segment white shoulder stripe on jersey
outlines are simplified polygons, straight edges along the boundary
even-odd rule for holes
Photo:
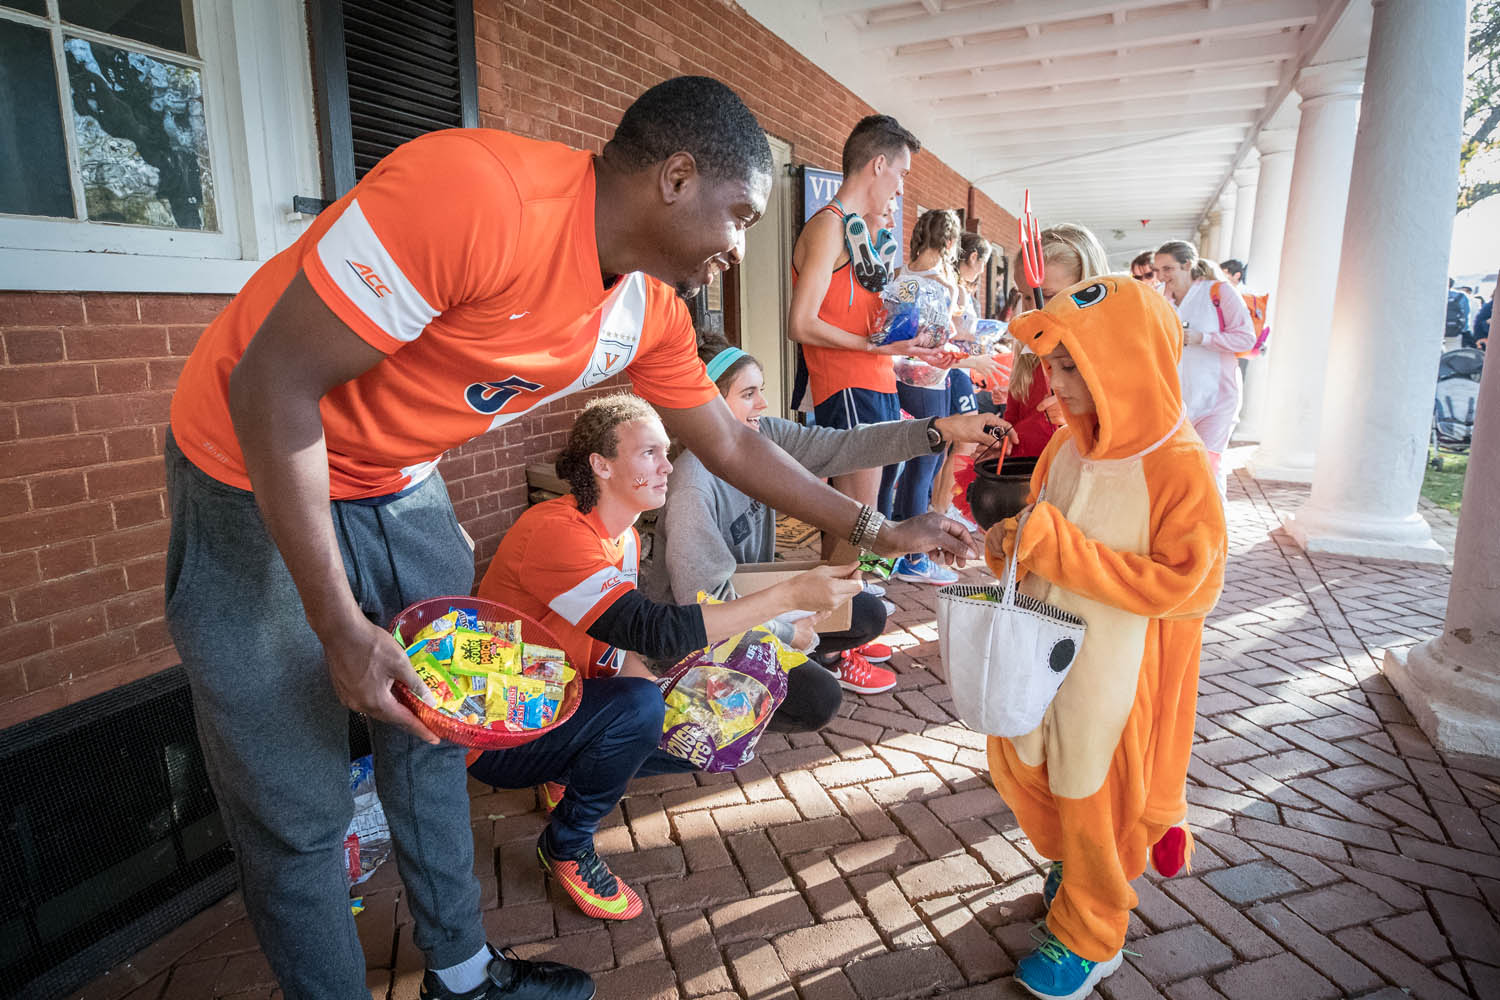
[[[332,280],[361,312],[385,333],[402,342],[413,342],[438,314],[404,274],[378,238],[355,198],[319,240],[316,249],[319,258]]]
[[[635,573],[612,567],[605,567],[549,601],[549,608],[575,626],[593,610],[608,593],[617,588],[635,582]]]
[[[567,385],[546,396],[534,399],[528,409],[496,414],[489,429],[494,430],[550,402],[584,388],[588,388],[624,371],[637,355],[643,335],[649,294],[644,275],[638,271],[621,277],[602,307],[599,333],[590,357],[583,370]]]

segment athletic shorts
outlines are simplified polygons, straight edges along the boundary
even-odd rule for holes
[[[858,387],[843,389],[813,407],[817,426],[839,429],[850,429],[861,425],[901,419],[901,413],[897,395]]]
[[[959,415],[976,412],[977,404],[972,378],[966,369],[951,369],[948,386],[950,407],[948,412],[953,415]]]

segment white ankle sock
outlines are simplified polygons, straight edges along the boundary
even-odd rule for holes
[[[484,982],[492,955],[487,945],[482,948],[473,956],[464,962],[441,970],[434,970],[435,974],[449,990],[458,993],[464,993],[474,990]]]

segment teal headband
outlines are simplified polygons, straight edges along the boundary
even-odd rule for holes
[[[716,382],[730,366],[740,359],[749,355],[739,348],[731,346],[714,356],[707,364],[707,374],[710,380]]]

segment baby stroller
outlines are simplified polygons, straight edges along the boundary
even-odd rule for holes
[[[1444,466],[1443,454],[1467,455],[1471,444],[1481,374],[1485,356],[1481,350],[1466,348],[1449,351],[1441,355],[1434,407],[1434,416],[1431,434],[1432,457],[1429,462],[1434,469],[1441,470]]]

